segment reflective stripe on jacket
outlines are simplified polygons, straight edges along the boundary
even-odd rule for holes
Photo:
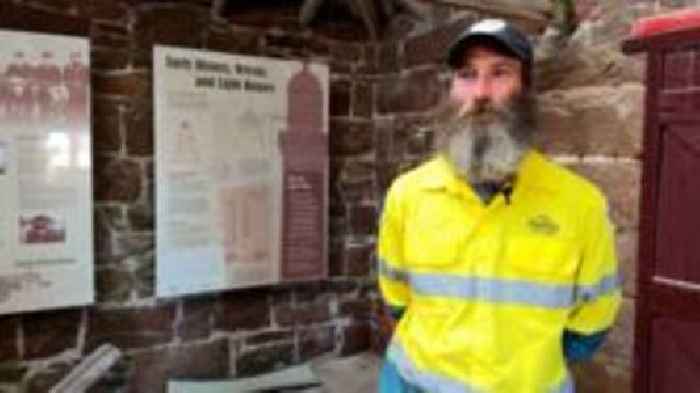
[[[591,183],[531,151],[526,155],[519,169],[510,200],[498,195],[485,206],[467,183],[459,179],[446,159],[438,157],[399,177],[392,185],[387,195],[380,227],[378,246],[380,289],[389,306],[406,308],[390,346],[388,356],[406,380],[429,393],[462,392],[493,393],[514,393],[573,392],[573,386],[567,371],[561,343],[564,330],[584,334],[603,331],[612,325],[621,300],[613,231],[608,219],[606,199]]]

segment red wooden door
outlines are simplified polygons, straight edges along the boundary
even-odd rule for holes
[[[642,210],[640,226],[640,246],[635,348],[634,393],[669,393],[700,392],[700,30],[675,36],[663,37],[649,46],[645,132]]]

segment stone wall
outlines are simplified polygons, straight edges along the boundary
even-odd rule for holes
[[[167,378],[212,378],[245,376],[306,360],[324,352],[342,356],[367,349],[375,326],[370,319],[378,298],[375,286],[374,253],[376,224],[383,192],[396,174],[417,164],[431,153],[432,133],[428,124],[436,104],[445,92],[448,76],[441,62],[446,42],[482,12],[424,0],[427,12],[423,19],[401,14],[386,27],[381,41],[370,41],[360,21],[331,12],[308,27],[298,25],[299,1],[272,1],[266,6],[233,6],[224,14],[216,0],[15,0],[0,3],[0,25],[52,32],[85,32],[92,40],[92,61],[97,305],[90,307],[0,317],[0,393],[44,392],[102,342],[118,346],[126,354],[90,392],[163,392]],[[154,179],[151,47],[154,43],[290,59],[310,59],[331,65],[330,146],[331,155],[330,256],[331,278],[320,282],[249,289],[163,300],[154,299]],[[549,29],[539,41],[537,84],[542,105],[540,146],[550,155],[598,183],[610,198],[612,217],[618,229],[618,248],[625,275],[625,298],[622,315],[606,346],[593,363],[575,369],[582,393],[630,392],[630,384],[637,239],[644,59],[623,57],[618,48],[633,18],[687,5],[692,1],[580,0],[569,28]],[[541,32],[536,24],[519,21],[533,33]]]

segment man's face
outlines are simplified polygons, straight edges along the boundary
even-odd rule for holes
[[[514,175],[521,159],[530,144],[530,139],[533,128],[533,108],[534,104],[522,82],[523,71],[521,62],[486,46],[476,45],[466,50],[462,67],[455,71],[442,125],[441,148],[453,162],[462,175],[472,182],[503,182]]]
[[[473,46],[464,52],[464,58],[462,67],[454,72],[450,94],[451,99],[460,104],[463,112],[479,110],[479,106],[488,103],[498,108],[505,105],[522,91],[522,63],[515,58],[506,56],[484,46]]]

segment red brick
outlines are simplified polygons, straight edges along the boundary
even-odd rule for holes
[[[351,86],[349,82],[345,81],[339,81],[337,82],[332,82],[330,87],[329,108],[330,116],[348,116],[350,112],[350,90]]]
[[[351,206],[349,215],[350,225],[350,233],[354,235],[371,235],[376,233],[377,213],[375,206],[363,205]]]
[[[353,116],[364,118],[371,118],[373,112],[374,104],[373,84],[369,82],[356,82],[353,87],[352,94],[352,112]]]
[[[50,12],[26,6],[16,5],[8,1],[0,2],[0,24],[5,28],[24,31],[30,31],[42,33],[87,36],[89,32],[89,21],[86,19],[68,15],[57,12]]]
[[[120,148],[122,142],[120,134],[120,128],[121,118],[119,110],[119,104],[113,101],[99,98],[95,98],[93,109],[93,142],[95,152],[109,152],[116,153]]]
[[[154,152],[154,146],[153,113],[151,109],[151,101],[142,103],[144,105],[138,105],[131,111],[126,114],[125,122],[126,128],[126,141],[127,151],[129,155],[141,155],[152,156]]]
[[[218,301],[215,313],[215,328],[221,330],[227,331],[248,330],[263,328],[270,326],[270,307],[267,292],[262,290],[238,290],[224,293]]]
[[[128,392],[158,393],[165,392],[168,380],[173,379],[221,379],[229,376],[230,367],[229,360],[229,348],[227,339],[222,339],[211,342],[145,351],[133,355],[133,365],[134,375],[129,379]]]
[[[121,72],[117,73],[93,74],[92,83],[93,90],[97,94],[124,96],[131,98],[137,98],[152,97],[151,79],[150,74],[142,72]]]
[[[96,294],[98,302],[124,302],[129,299],[133,288],[133,281],[131,273],[120,268],[114,267],[98,268],[95,274],[96,282]]]
[[[109,48],[93,47],[91,49],[91,68],[100,72],[122,70],[126,69],[129,63],[129,52],[126,50],[117,50]]]
[[[298,331],[299,339],[299,353],[301,361],[305,361],[319,355],[333,351],[335,347],[335,329],[332,327],[321,327],[317,328],[303,329]]]
[[[95,199],[98,201],[113,201],[132,202],[136,200],[142,191],[142,172],[139,164],[129,160],[117,158],[112,158],[101,155],[96,155],[94,162],[94,181]]]
[[[178,337],[184,340],[189,340],[202,339],[208,337],[212,331],[212,321],[215,311],[217,298],[210,296],[203,296],[203,297],[184,299],[182,306],[182,319],[176,328]]]
[[[240,354],[236,360],[236,377],[240,378],[259,374],[272,371],[286,365],[290,365],[294,362],[295,356],[294,344],[288,343],[268,345],[248,350]]]
[[[133,35],[139,39],[135,42],[141,49],[150,49],[154,44],[173,45],[198,48],[202,47],[207,17],[207,10],[203,8],[186,4],[170,5],[154,5],[147,8],[143,8],[137,12],[133,27]]]
[[[365,299],[357,299],[355,300],[351,300],[345,301],[341,303],[339,309],[340,315],[345,317],[349,316],[357,320],[367,320],[370,318],[372,311],[372,304],[369,300]]]
[[[175,317],[175,306],[171,304],[147,308],[136,308],[111,310],[103,309],[92,309],[89,316],[87,336],[87,348],[93,349],[104,343],[110,343],[122,349],[142,348],[169,342],[173,337],[173,325]]]
[[[320,302],[316,303],[294,306],[283,306],[275,307],[275,312],[276,322],[281,326],[303,326],[315,323],[327,322],[330,318],[329,305],[325,302]]]
[[[417,112],[426,111],[433,108],[439,101],[443,93],[438,78],[438,71],[433,69],[417,71],[412,73],[406,77],[394,77],[388,78],[381,82],[378,88],[378,111],[381,113],[394,113]]]
[[[81,310],[71,310],[65,311],[44,312],[24,315],[22,318],[22,326],[24,337],[25,359],[31,359],[47,357],[60,353],[68,349],[75,349],[77,345],[77,339],[79,328],[81,321]]]
[[[366,276],[370,273],[373,260],[374,250],[374,245],[364,245],[360,246],[350,246],[345,250],[346,268],[347,266],[346,274],[352,276]]]
[[[367,122],[354,122],[335,120],[337,121],[331,121],[329,142],[330,146],[330,154],[333,156],[343,156],[365,154],[371,152],[374,145],[374,135],[371,123]]]
[[[226,52],[230,52],[236,54],[245,54],[252,55],[257,54],[260,48],[261,37],[259,33],[250,31],[225,29],[219,30],[212,30],[207,33],[205,47],[212,50]]]
[[[19,355],[17,344],[17,330],[19,326],[19,319],[15,317],[2,316],[4,317],[0,317],[0,359],[7,360],[17,360]]]
[[[371,331],[368,322],[366,323],[351,325],[344,328],[343,335],[343,342],[341,350],[341,356],[347,356],[368,350],[370,347],[370,341]]]

